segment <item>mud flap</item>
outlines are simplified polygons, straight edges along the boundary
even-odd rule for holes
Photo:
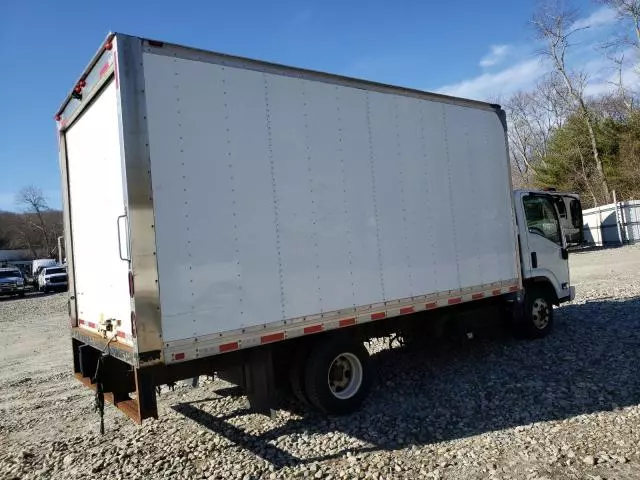
[[[249,404],[250,408],[256,412],[274,417],[275,387],[272,353],[271,348],[264,347],[250,350],[247,357],[247,361],[244,366],[244,377]]]

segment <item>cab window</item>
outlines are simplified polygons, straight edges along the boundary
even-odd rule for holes
[[[582,229],[582,210],[580,202],[573,198],[570,202],[570,208],[572,224],[573,227]]]
[[[541,196],[524,196],[523,203],[529,233],[541,236],[561,246],[562,246],[561,230],[558,217],[555,210],[553,202],[549,198]]]

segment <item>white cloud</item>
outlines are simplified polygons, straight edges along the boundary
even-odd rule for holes
[[[484,73],[476,77],[456,83],[444,86],[438,89],[436,92],[454,96],[484,100],[490,100],[500,96],[505,96],[514,93],[519,90],[528,88],[534,85],[541,68],[541,62],[537,59],[529,59],[517,63],[503,70],[493,73]]]
[[[583,28],[595,28],[612,24],[616,19],[618,14],[616,10],[605,6],[597,10],[587,17],[579,19],[572,24],[571,30]]]
[[[510,45],[492,45],[488,54],[480,60],[480,66],[484,68],[494,66],[502,62],[511,49]]]
[[[622,84],[625,90],[635,90],[640,83],[640,63],[627,62],[622,66],[620,79],[620,73],[612,65],[604,60],[599,62],[596,60],[587,65],[586,70],[590,77],[590,80],[585,89],[585,94],[589,96],[598,96],[613,92],[618,88],[618,84],[622,79]]]
[[[478,62],[483,69],[501,64],[498,70],[485,71],[473,77],[439,87],[436,92],[456,96],[491,101],[508,96],[518,91],[532,88],[538,79],[550,71],[549,65],[533,57],[535,48],[541,46],[537,43],[533,45],[492,45],[488,54]],[[587,36],[581,44],[574,45],[568,54],[569,68],[576,68],[587,74],[589,81],[585,93],[589,95],[600,95],[614,90],[616,77],[612,63],[604,57],[601,51],[596,48],[600,39]],[[591,14],[574,22],[571,28],[589,28],[606,27],[612,29],[617,16],[616,10],[603,6]],[[640,75],[634,74],[634,64],[623,68],[623,79],[627,88],[640,84]],[[624,58],[635,58],[631,51]]]

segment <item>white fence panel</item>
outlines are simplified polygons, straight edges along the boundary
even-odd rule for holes
[[[583,229],[586,243],[591,245],[600,246],[635,243],[640,241],[640,201],[635,200],[624,202],[619,202],[584,210],[583,213]]]

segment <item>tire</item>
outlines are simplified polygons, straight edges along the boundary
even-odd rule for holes
[[[21,298],[25,297],[25,292],[23,291],[18,293],[18,297]]]
[[[303,345],[296,351],[289,369],[289,383],[291,391],[296,399],[306,407],[312,406],[305,389],[305,372],[308,359],[308,352],[307,345]]]
[[[352,413],[360,407],[368,394],[371,384],[371,376],[369,354],[363,344],[348,338],[338,337],[319,342],[310,353],[305,370],[305,385],[306,393],[312,405],[325,413],[342,415]]]
[[[541,338],[546,336],[551,332],[553,325],[553,298],[548,288],[537,286],[533,286],[525,290],[525,294],[524,309],[520,325],[519,331],[524,337],[532,339]]]

